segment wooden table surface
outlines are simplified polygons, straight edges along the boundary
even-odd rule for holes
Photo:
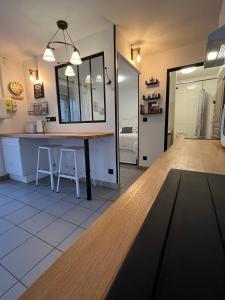
[[[82,132],[78,131],[80,132],[56,132],[36,133],[0,133],[0,137],[7,137],[26,138],[69,138],[88,139],[100,138],[102,137],[113,136],[113,132],[105,131],[98,131]]]
[[[44,300],[57,299],[63,300],[70,299],[103,299],[107,292],[131,246],[168,173],[171,168],[181,169],[222,174],[225,174],[225,149],[221,146],[219,141],[211,140],[185,140],[181,139],[167,151],[111,206],[81,237],[76,243],[72,246],[39,278],[21,297],[21,299],[46,299]]]

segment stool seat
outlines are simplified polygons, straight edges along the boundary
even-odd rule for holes
[[[82,146],[70,146],[66,147],[68,146],[64,146],[63,145],[62,150],[68,151],[79,150],[81,150],[85,148]]]
[[[38,186],[39,174],[40,173],[50,175],[51,189],[54,190],[54,179],[53,175],[59,171],[55,169],[54,155],[53,157],[52,149],[53,150],[62,147],[62,145],[56,144],[48,144],[44,145],[39,145],[38,148],[37,168],[36,177],[36,186]],[[48,156],[49,168],[50,169],[45,170],[40,168],[40,158],[41,150],[43,151],[47,151]]]

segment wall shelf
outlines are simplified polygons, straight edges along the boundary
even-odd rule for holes
[[[161,107],[159,111],[153,111],[149,113],[141,113],[141,115],[151,115],[162,114],[162,110],[163,111]]]
[[[151,101],[155,102],[155,101],[160,99],[161,96],[160,95],[159,93],[157,97],[152,97],[152,98],[148,96],[147,98],[144,94],[143,96],[143,100],[146,101]]]
[[[155,86],[159,84],[159,81],[156,77],[156,80],[155,78],[153,82],[153,80],[147,81],[146,79],[145,84],[147,87]]]

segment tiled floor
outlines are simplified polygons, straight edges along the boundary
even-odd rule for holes
[[[73,183],[67,180],[62,183],[62,192],[57,194],[50,190],[49,183],[46,179],[41,180],[39,188],[35,187],[34,183],[28,184],[19,183],[11,180],[0,182],[0,298],[6,300],[12,300],[16,299],[65,251],[82,235],[85,231],[118,197],[123,192],[144,172],[138,169],[134,166],[125,165],[121,165],[121,186],[120,190],[114,190],[97,186],[93,190],[93,200],[89,201],[85,200],[85,184],[81,184],[81,197],[79,200],[75,195]]]

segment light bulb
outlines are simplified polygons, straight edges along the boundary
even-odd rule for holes
[[[103,79],[101,75],[99,73],[96,77],[96,83],[102,83],[103,81]]]
[[[30,81],[32,82],[36,81],[34,79],[34,77],[31,73],[30,76]]]
[[[69,76],[75,76],[74,70],[73,70],[72,66],[68,65],[66,68],[65,72],[65,76],[71,77]]]
[[[46,49],[43,56],[43,60],[50,62],[54,62],[55,60],[54,54],[53,53],[51,49],[50,48],[46,48]]]
[[[218,52],[216,51],[212,51],[207,54],[207,59],[208,61],[212,61],[216,59],[217,57]]]
[[[82,62],[82,60],[81,60],[79,52],[76,50],[72,53],[72,55],[70,61],[70,63],[76,65],[80,65]]]
[[[184,74],[188,74],[193,72],[196,68],[197,67],[189,67],[187,68],[181,69],[181,71],[180,72]]]
[[[91,78],[90,74],[88,74],[85,79],[85,83],[88,84],[93,83],[93,79],[92,81]]]
[[[141,56],[140,52],[137,54],[137,58],[136,59],[139,64],[141,61]]]

